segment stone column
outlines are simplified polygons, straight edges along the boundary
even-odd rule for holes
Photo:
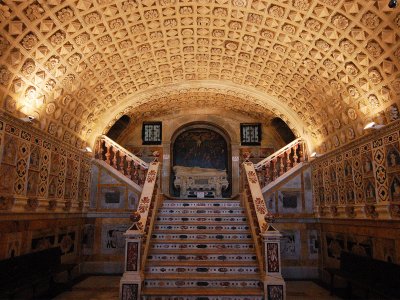
[[[286,300],[286,287],[285,282],[281,274],[282,264],[281,266],[280,247],[280,239],[282,235],[272,225],[268,225],[268,228],[261,234],[263,238],[264,243],[265,259],[265,269],[264,288],[265,300]]]
[[[136,227],[137,220],[134,224],[124,235],[126,238],[125,256],[124,269],[124,273],[120,281],[120,291],[119,295],[121,300],[140,300],[142,281],[143,283],[143,276],[141,268],[141,253],[142,239],[144,234],[141,230]],[[140,213],[139,215],[138,220],[140,220]]]

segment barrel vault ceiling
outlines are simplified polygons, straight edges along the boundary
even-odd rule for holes
[[[223,110],[245,111],[265,118],[276,115],[291,123],[287,113],[292,112],[304,127],[297,131],[307,132],[321,151],[327,151],[350,141],[363,134],[363,125],[368,121],[389,122],[397,118],[400,89],[400,42],[400,8],[388,9],[387,1],[357,0],[282,0],[278,1],[224,0],[115,0],[6,0],[0,2],[0,90],[2,110],[17,116],[32,115],[37,118],[36,126],[55,136],[79,147],[95,133],[101,132],[123,113],[138,115],[159,114],[171,108],[178,109],[193,106],[215,104]],[[256,97],[228,90],[231,84],[269,97]],[[218,82],[227,88],[209,88],[191,87],[191,83],[206,82]],[[272,108],[267,100],[272,98],[282,104],[283,110]]]

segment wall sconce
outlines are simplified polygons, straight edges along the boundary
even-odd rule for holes
[[[321,154],[316,153],[318,152],[314,152],[309,156],[312,158],[317,158],[321,156]]]
[[[386,125],[378,124],[374,123],[376,122],[371,122],[367,124],[366,124],[364,128],[364,130],[372,129],[376,129],[377,130],[382,128]]]
[[[88,146],[83,149],[80,150],[83,151],[85,153],[92,153],[93,151],[91,147]]]
[[[32,123],[33,120],[34,122],[35,118],[34,116],[30,116],[30,115],[25,117],[19,118],[19,119],[24,122],[28,123]]]

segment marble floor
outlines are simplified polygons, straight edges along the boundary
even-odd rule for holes
[[[57,300],[118,300],[118,288],[120,277],[118,276],[91,276],[73,286],[72,290],[62,293],[53,299]],[[328,300],[341,299],[330,295],[329,296],[329,291],[323,288],[311,281],[287,281],[287,300]]]

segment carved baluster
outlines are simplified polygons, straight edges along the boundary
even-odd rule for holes
[[[305,144],[301,143],[299,145],[299,152],[300,162],[304,162],[305,159],[304,154],[303,147],[304,149],[304,145]]]
[[[281,176],[284,172],[284,154],[282,154],[279,156],[280,160],[279,171],[279,176]]]
[[[265,185],[267,185],[270,181],[270,162],[267,162],[265,166]]]
[[[106,155],[105,153],[106,159],[106,163],[110,165],[111,165],[111,158],[112,152],[111,145],[110,145],[105,142],[104,141],[104,145],[106,149]]]
[[[139,166],[139,185],[142,186],[143,186],[145,181],[147,169],[144,169],[140,164]]]
[[[122,156],[120,151],[119,150],[119,155],[120,159],[119,164],[120,172],[124,175],[126,175],[125,164],[126,155],[122,154]]]
[[[277,164],[277,158],[275,158],[277,157],[273,158],[271,162],[272,162],[273,173],[272,180],[270,181],[274,181],[277,177],[278,175]]]
[[[290,156],[292,149],[290,149],[286,151],[286,171],[289,171],[292,167],[291,163]]]
[[[115,148],[113,146],[111,151],[112,153],[112,167],[115,167],[113,168],[118,169],[117,164],[117,154],[118,150]]]
[[[263,175],[262,177],[263,173],[263,168],[258,169],[260,170],[256,170],[257,175],[258,179],[260,185],[263,186]]]
[[[132,181],[133,181],[138,184],[139,184],[139,174],[137,161],[136,163],[134,160],[133,164],[133,168]]]
[[[126,157],[127,162],[126,175],[130,180],[132,177],[131,171],[132,172],[131,166],[132,160],[128,157]]]
[[[296,144],[296,145],[292,147],[293,151],[293,167],[297,165],[298,164],[297,160],[298,160],[297,152],[298,144]]]

